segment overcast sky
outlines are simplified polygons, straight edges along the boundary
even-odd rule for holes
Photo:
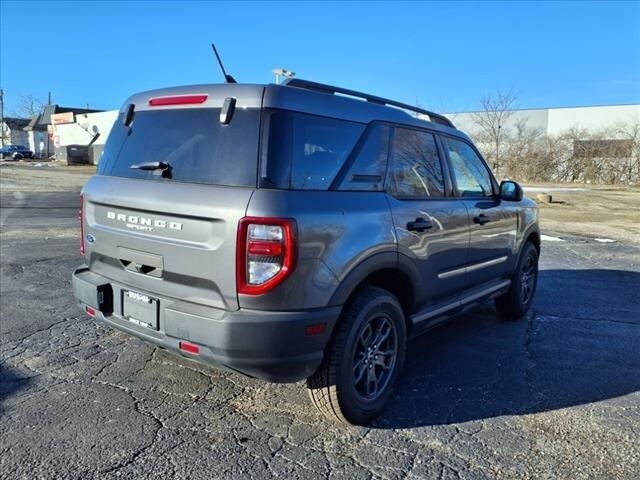
[[[2,2],[0,8],[0,83],[5,92],[5,113],[15,110],[20,95],[33,94],[45,100],[49,90],[55,103],[68,106],[117,109],[129,94],[142,90],[173,85],[220,82],[221,76],[209,45],[215,40],[229,72],[242,82],[266,83],[273,81],[272,68],[284,67],[295,71],[299,77],[365,91],[442,111],[475,110],[482,96],[498,89],[516,91],[520,108],[631,103],[640,103],[640,2],[563,3],[441,3],[299,3],[109,2]]]

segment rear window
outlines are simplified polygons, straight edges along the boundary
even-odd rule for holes
[[[229,125],[222,125],[219,121],[220,109],[199,109],[168,109],[136,112],[130,127],[123,126],[122,114],[116,122],[109,136],[98,170],[99,174],[131,178],[235,186],[256,186],[260,109],[236,109]],[[150,171],[130,168],[146,162],[167,162],[171,167],[171,178],[167,179]]]
[[[299,190],[327,190],[352,151],[365,128],[363,124],[295,112],[273,110],[269,112],[266,127],[268,134],[266,158],[266,176],[263,180],[264,186],[269,187]]]

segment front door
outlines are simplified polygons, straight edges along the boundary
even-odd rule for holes
[[[517,231],[517,210],[498,198],[495,183],[489,170],[479,155],[467,142],[449,137],[442,137],[445,150],[449,160],[449,165],[456,195],[465,205],[470,218],[470,240],[466,274],[466,283],[469,288],[504,277],[507,273],[506,268],[509,258],[513,254]]]
[[[450,182],[446,181],[434,135],[427,131],[396,127],[394,131],[387,176],[385,184],[393,217],[395,234],[397,238],[400,260],[410,262],[421,280],[416,289],[416,305],[418,309],[445,299],[455,297],[464,285],[464,276],[446,275],[451,271],[465,268],[469,239],[467,210],[463,201],[450,196]]]

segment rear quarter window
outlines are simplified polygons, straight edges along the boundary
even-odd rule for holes
[[[268,127],[267,167],[266,176],[264,180],[265,186],[270,187],[300,190],[327,190],[344,164],[365,128],[363,124],[306,114],[284,111],[270,111],[267,123]]]
[[[386,125],[374,123],[368,130],[356,151],[352,154],[348,170],[336,180],[338,190],[349,191],[384,191],[384,180],[387,164],[391,128]]]

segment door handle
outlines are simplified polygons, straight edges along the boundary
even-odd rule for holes
[[[407,223],[407,230],[412,231],[422,232],[433,227],[432,223],[428,220],[422,217],[419,217],[414,220],[416,221],[411,221]]]
[[[491,221],[489,217],[484,214],[480,214],[480,215],[474,217],[473,219],[474,223],[478,224],[483,225]]]

